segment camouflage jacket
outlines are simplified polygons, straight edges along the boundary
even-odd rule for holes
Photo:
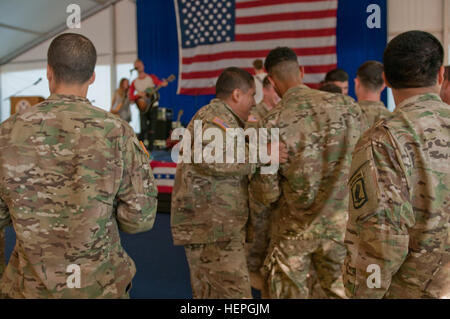
[[[0,230],[0,278],[2,277],[5,267],[5,232],[4,230]]]
[[[135,273],[135,264],[120,244],[119,229],[130,234],[145,231],[153,227],[157,203],[157,192],[148,157],[140,145],[131,127],[126,123],[110,113],[92,106],[87,99],[68,95],[51,95],[47,100],[27,110],[15,114],[0,125],[0,231],[12,221],[16,234],[16,245],[0,283],[0,291],[4,296],[14,298],[115,298],[123,296]],[[71,288],[71,270],[75,266],[79,267],[80,288]]]
[[[255,127],[257,123],[265,117],[269,111],[269,109],[267,105],[262,101],[251,109],[249,118],[247,124],[252,126]]]
[[[348,254],[345,262],[344,279],[347,296],[355,298],[441,298],[450,296],[450,247],[449,243],[450,199],[450,106],[442,102],[437,94],[425,94],[409,98],[398,105],[391,119],[382,121],[365,133],[358,143],[353,158],[349,188],[351,198],[349,207],[350,215],[345,239],[348,249]]]
[[[368,101],[359,101],[358,104],[360,105],[361,109],[366,117],[368,124],[369,127],[371,127],[377,122],[382,119],[391,117],[392,113],[386,108],[383,102],[379,101],[380,102]]]
[[[191,164],[184,161],[178,164],[172,197],[171,210],[171,227],[175,245],[181,245],[199,243],[208,243],[228,240],[237,236],[242,236],[245,231],[248,215],[248,175],[253,173],[257,165],[249,163],[247,150],[244,163],[207,163],[204,159],[197,164],[192,158]],[[224,153],[225,151],[226,137],[225,133],[227,128],[244,128],[245,122],[236,115],[226,103],[218,99],[213,99],[210,103],[199,110],[188,125],[187,130],[190,134],[190,140],[186,136],[181,143],[190,142],[193,158],[195,154],[194,148],[195,140],[199,141],[200,135],[204,135],[206,130],[214,128],[222,136]],[[205,152],[208,144],[215,144],[204,137],[200,148]],[[202,124],[202,130],[194,136],[195,121]],[[180,159],[186,151],[185,146],[181,146]],[[225,153],[223,157],[225,162]]]
[[[288,163],[280,165],[279,174],[265,175],[254,174],[251,183],[256,199],[267,205],[273,203],[272,214],[271,236],[289,239],[330,238],[343,241],[347,219],[348,199],[346,187],[351,161],[351,154],[358,139],[366,128],[366,124],[359,106],[348,96],[314,90],[302,85],[288,90],[277,107],[271,110],[261,123],[260,127],[280,129],[280,141],[288,146]]]

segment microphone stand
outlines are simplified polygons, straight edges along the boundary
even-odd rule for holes
[[[39,79],[30,85],[23,88],[9,96],[3,99],[2,101],[5,101],[9,99],[9,98],[14,96],[29,88],[30,88],[36,85],[40,82],[41,82],[42,78],[39,78]]]

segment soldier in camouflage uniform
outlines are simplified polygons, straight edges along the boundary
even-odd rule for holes
[[[250,114],[247,120],[247,127],[251,126],[256,127],[258,122],[264,118],[270,110],[274,108],[280,100],[280,98],[271,84],[267,76],[263,80],[262,85],[263,83],[263,91],[264,95],[262,101],[251,109]]]
[[[5,232],[6,231],[2,230],[0,232],[0,280],[1,278],[5,268]]]
[[[255,171],[257,163],[250,163],[246,152],[246,158],[243,163],[207,163],[204,159],[200,161],[182,162],[178,164],[172,197],[171,220],[172,233],[175,245],[184,245],[190,271],[192,289],[194,298],[252,298],[244,246],[248,216],[248,176]],[[194,131],[196,120],[202,124],[202,136],[208,129],[215,129],[222,135],[224,148],[226,141],[225,133],[227,128],[244,128],[250,109],[254,104],[255,87],[252,76],[246,71],[236,68],[228,68],[220,76],[216,84],[216,98],[197,112],[186,129],[190,133],[193,156],[195,154],[194,145],[201,137]],[[202,151],[212,142],[208,139],[203,139]],[[181,156],[187,151],[183,146]],[[185,143],[186,135],[181,143]]]
[[[313,90],[302,84],[303,66],[300,70],[296,54],[290,48],[278,48],[271,51],[266,59],[266,69],[269,73],[269,78],[282,99],[279,106],[269,112],[262,122],[261,127],[280,129],[280,142],[285,143],[288,149],[288,162],[280,166],[278,174],[253,176],[251,183],[257,198],[267,205],[272,204],[271,213],[271,240],[264,266],[264,272],[269,292],[271,298],[311,298],[309,279],[314,268],[323,290],[329,298],[345,297],[342,281],[341,267],[346,254],[343,242],[347,218],[348,198],[346,187],[353,148],[366,126],[359,107],[352,98],[344,95]]]
[[[90,40],[81,35],[68,33],[59,36],[53,40],[49,48],[47,74],[51,95],[47,100],[29,109],[13,115],[0,126],[0,230],[12,222],[16,235],[16,245],[0,283],[0,290],[3,297],[12,298],[127,298],[132,279],[136,271],[134,263],[124,250],[120,242],[119,229],[130,234],[148,230],[153,226],[157,204],[157,193],[147,153],[141,147],[132,129],[127,123],[108,112],[91,105],[85,97],[89,86],[95,79],[96,50]]]
[[[437,39],[429,33],[418,31],[410,31],[397,36],[388,45],[384,53],[385,81],[392,89],[397,107],[391,119],[380,121],[361,137],[354,152],[349,183],[350,202],[349,207],[349,218],[345,241],[348,251],[344,269],[344,281],[347,295],[352,298],[450,298],[450,247],[449,242],[450,226],[450,106],[442,102],[439,96],[440,86],[443,80],[443,48]]]
[[[247,253],[247,262],[249,270],[252,287],[262,291],[262,295],[265,296],[265,285],[263,285],[263,279],[260,272],[266,254],[269,241],[269,226],[270,222],[269,218],[270,210],[264,205],[255,199],[253,195],[254,191],[249,186],[249,219],[251,232],[252,236],[251,241],[246,247]],[[264,96],[261,102],[251,109],[246,125],[246,127],[258,128],[258,122],[264,118],[268,112],[276,106],[280,99],[267,76],[263,80],[263,90]]]
[[[386,86],[382,77],[383,69],[383,64],[376,61],[367,61],[360,66],[357,72],[357,76],[355,79],[355,92],[360,106],[368,122],[369,127],[373,126],[377,121],[384,118],[388,118],[391,116],[391,112],[389,111],[381,100],[381,94]]]

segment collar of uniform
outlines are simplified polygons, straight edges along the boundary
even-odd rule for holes
[[[359,101],[357,102],[361,105],[377,105],[384,106],[384,103],[381,101],[375,101],[361,100],[363,101]]]
[[[309,87],[303,84],[300,84],[300,85],[292,87],[286,91],[284,95],[283,96],[283,100],[286,96],[287,97],[295,92],[299,91],[297,90],[310,89]]]
[[[422,94],[416,95],[406,99],[396,107],[400,108],[403,107],[409,104],[411,104],[417,102],[428,101],[433,100],[442,102],[442,101],[439,95],[435,93],[424,93],[426,94]]]
[[[216,98],[211,101],[211,104],[220,105],[225,106],[236,118],[241,126],[244,127],[245,125],[245,121],[242,120],[232,109],[227,103],[222,100]]]
[[[91,104],[89,100],[87,98],[74,95],[58,94],[51,94],[49,98],[46,100],[51,100],[55,101],[56,100],[60,101],[75,102],[80,102],[84,103]]]

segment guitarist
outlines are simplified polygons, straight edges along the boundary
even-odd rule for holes
[[[161,81],[157,76],[153,74],[149,74],[145,73],[144,63],[139,59],[137,59],[134,64],[134,66],[138,73],[138,77],[133,81],[129,89],[129,97],[130,101],[136,103],[138,99],[142,98],[146,98],[145,90],[156,87],[156,86],[160,85],[164,87],[168,85],[168,81]],[[141,131],[139,138],[148,146],[150,142],[149,140],[150,122],[150,116],[151,112],[148,112],[145,114],[142,113],[143,110],[139,110],[141,111],[140,115]]]

